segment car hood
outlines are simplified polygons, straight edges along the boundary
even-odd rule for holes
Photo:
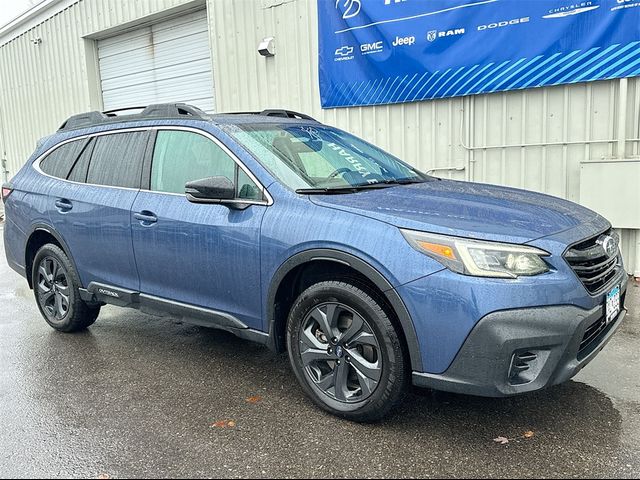
[[[598,214],[572,202],[539,193],[499,186],[447,180],[433,180],[425,183],[362,191],[354,194],[324,195],[312,195],[310,200],[319,205],[351,212],[372,218],[403,228],[472,238],[519,243],[523,243],[571,229],[599,218]]]

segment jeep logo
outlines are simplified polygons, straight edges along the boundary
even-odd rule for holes
[[[416,40],[415,36],[410,36],[406,37],[396,37],[396,38],[392,44],[394,47],[406,45],[411,45],[415,44]]]

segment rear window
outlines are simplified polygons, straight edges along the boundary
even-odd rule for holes
[[[86,139],[81,139],[64,144],[49,154],[40,164],[40,169],[45,173],[54,177],[65,179],[68,177],[70,171],[83,148],[86,143]]]
[[[110,134],[95,138],[95,144],[88,171],[86,182],[90,184],[130,188],[140,188],[140,184],[144,152],[146,146],[147,132],[130,132],[126,133]]]

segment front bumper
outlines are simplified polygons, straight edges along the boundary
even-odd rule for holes
[[[588,329],[590,334],[601,322],[605,314],[603,305],[587,310],[574,306],[551,306],[500,311],[487,315],[476,325],[448,369],[442,374],[413,372],[413,383],[417,386],[459,393],[490,397],[503,397],[537,390],[564,382],[573,377],[601,351],[621,325],[626,313],[624,306],[627,281],[622,283],[621,311],[617,318],[606,326],[587,344],[582,344]]]

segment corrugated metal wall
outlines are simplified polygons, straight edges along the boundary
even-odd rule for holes
[[[82,0],[6,44],[0,47],[0,156],[6,146],[9,175],[13,175],[22,165],[34,149],[36,140],[55,131],[66,118],[72,114],[101,107],[95,59],[95,42],[84,39],[90,35],[104,31],[177,6],[193,3],[188,0],[138,0],[134,2],[123,0]],[[30,42],[35,38],[41,38],[43,43],[36,45]]]
[[[640,153],[640,79],[630,79],[623,94],[619,80],[390,106],[326,110],[320,109],[317,58],[317,16],[315,0],[208,0],[217,111],[257,110],[273,107],[288,108],[308,113],[325,122],[346,129],[383,147],[421,168],[446,177],[509,185],[541,191],[579,201],[579,162],[591,159],[637,157]],[[0,49],[0,106],[4,120],[10,173],[14,173],[31,151],[35,139],[55,129],[64,117],[75,112],[99,107],[99,79],[92,77],[92,42],[81,38],[187,2],[178,0],[83,0]],[[628,268],[640,277],[640,231],[623,230],[623,248]],[[276,37],[276,57],[266,58],[257,55],[258,41],[267,36]],[[44,42],[37,48],[28,41],[35,36],[41,36]]]
[[[219,111],[238,111],[285,107],[311,114],[320,120],[347,130],[368,139],[422,169],[445,177],[508,185],[540,191],[579,201],[580,162],[591,159],[638,156],[640,133],[640,79],[629,79],[626,106],[626,125],[620,126],[620,81],[608,81],[398,105],[321,110],[319,99],[317,53],[317,13],[315,0],[215,0],[210,3],[209,14],[213,38],[214,76],[218,91],[217,102]],[[640,277],[640,259],[637,255],[640,232],[628,230],[623,232],[623,248],[628,268]],[[276,57],[261,58],[256,51],[259,40],[271,36],[276,38]],[[625,150],[619,156],[619,136],[625,136],[626,141],[620,144]]]

